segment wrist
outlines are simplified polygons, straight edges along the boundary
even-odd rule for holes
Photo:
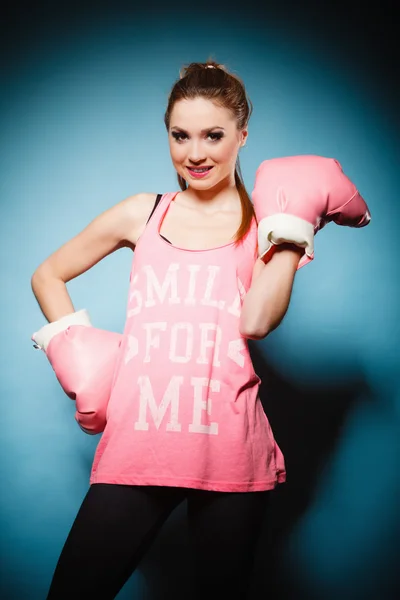
[[[66,330],[69,327],[73,325],[92,326],[88,312],[85,308],[64,316],[59,319],[44,326],[32,335],[31,339],[35,342],[34,347],[46,351],[49,344],[52,338],[59,333]]]
[[[282,213],[278,213],[264,218],[258,223],[258,248],[259,258],[266,264],[277,251],[288,250],[296,250],[301,258],[305,253],[309,259],[313,259],[314,249],[314,228],[312,223],[289,214]]]

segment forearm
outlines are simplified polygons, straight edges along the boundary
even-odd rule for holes
[[[31,283],[32,290],[43,314],[48,322],[54,322],[62,317],[75,311],[72,301],[67,290],[66,284],[60,279],[48,276],[42,276],[36,273],[32,276]]]
[[[254,269],[251,286],[243,301],[239,326],[241,334],[246,338],[258,340],[264,338],[280,324],[286,313],[288,308],[292,291],[294,278],[303,250],[290,245],[282,245],[276,249],[272,259],[266,265],[259,259]]]

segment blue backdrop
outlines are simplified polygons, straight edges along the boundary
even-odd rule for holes
[[[160,193],[178,189],[170,157],[163,119],[168,93],[183,64],[213,57],[243,78],[254,107],[247,146],[241,151],[241,166],[247,189],[251,192],[257,166],[265,158],[297,154],[318,154],[337,158],[368,203],[373,218],[369,227],[359,230],[329,225],[315,239],[315,261],[297,273],[290,309],[281,327],[256,346],[271,370],[297,390],[325,389],[326,415],[340,398],[328,392],[354,380],[354,372],[362,382],[314,482],[313,490],[280,545],[279,569],[293,584],[293,598],[338,599],[394,598],[400,527],[400,502],[399,283],[397,230],[400,216],[398,170],[399,156],[392,100],[372,56],[340,43],[340,29],[335,40],[324,37],[321,19],[313,28],[265,11],[261,20],[253,12],[215,11],[192,18],[188,12],[108,12],[106,19],[94,10],[66,25],[63,19],[43,23],[36,13],[36,30],[28,34],[29,14],[5,65],[0,107],[2,302],[0,477],[1,481],[1,595],[3,599],[43,600],[62,545],[87,489],[91,462],[99,437],[86,436],[74,421],[74,404],[62,391],[43,353],[34,350],[29,336],[46,323],[30,289],[31,274],[48,255],[86,226],[94,217],[128,195],[142,191]],[[126,248],[110,256],[67,286],[76,309],[88,308],[95,326],[116,331],[123,330],[132,253]],[[163,587],[174,581],[177,596],[190,597],[185,587],[185,532],[183,508],[179,507],[167,522],[156,543],[117,598],[163,598]],[[255,597],[270,597],[262,550],[269,540],[266,527],[255,580]],[[298,430],[298,439],[308,446],[304,477],[295,476],[299,490],[307,479],[306,469],[320,449]],[[297,405],[298,414],[323,408],[306,403]],[[290,493],[279,490],[282,501],[290,504]],[[279,411],[275,409],[273,424],[280,431]],[[283,433],[279,440],[284,454],[287,450]]]

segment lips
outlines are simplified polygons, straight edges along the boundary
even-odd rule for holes
[[[187,169],[189,173],[192,178],[198,179],[206,177],[213,167],[203,167],[201,171],[196,171],[189,167],[187,167]]]
[[[207,166],[205,167],[201,167],[197,168],[193,167],[186,167],[191,171],[195,171],[196,173],[197,169],[198,169],[202,171],[205,170],[209,170],[214,167],[210,166]]]

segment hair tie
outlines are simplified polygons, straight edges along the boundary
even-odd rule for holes
[[[221,70],[226,72],[226,70],[223,65],[218,65],[216,66],[212,64],[196,63],[194,63],[180,70],[180,75],[179,73],[180,80],[193,72],[210,68],[218,70]]]

